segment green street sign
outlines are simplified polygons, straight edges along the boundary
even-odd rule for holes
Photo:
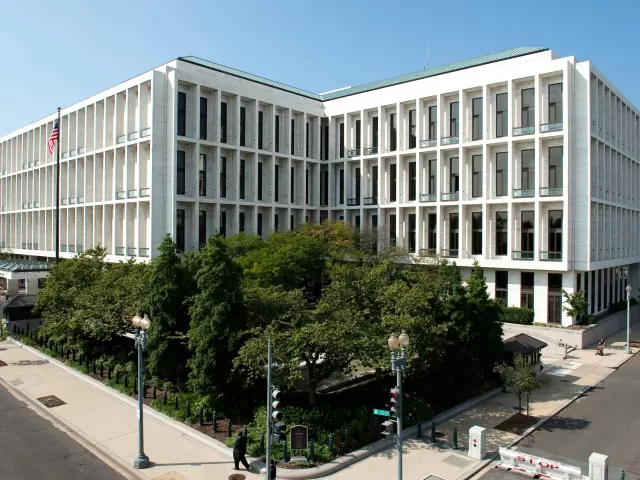
[[[373,414],[375,415],[387,417],[391,417],[391,412],[386,410],[374,409],[373,410]]]

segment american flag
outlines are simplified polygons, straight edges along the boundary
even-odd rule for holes
[[[56,120],[54,126],[53,131],[52,131],[48,141],[48,148],[49,154],[53,154],[56,142],[58,139],[59,135],[59,131],[58,120]]]

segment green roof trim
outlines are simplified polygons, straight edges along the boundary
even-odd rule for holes
[[[515,58],[526,55],[547,51],[549,48],[539,47],[521,47],[481,56],[441,66],[432,67],[427,69],[357,86],[339,90],[321,95],[310,92],[262,77],[212,62],[193,56],[179,57],[178,60],[197,65],[203,66],[207,68],[282,90],[308,98],[320,101],[326,101],[374,90],[456,71]]]

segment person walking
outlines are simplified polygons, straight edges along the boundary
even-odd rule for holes
[[[243,466],[248,470],[250,470],[250,466],[246,459],[247,438],[243,436],[242,432],[238,432],[238,436],[234,443],[233,448],[234,469],[239,471],[239,463],[242,462]]]

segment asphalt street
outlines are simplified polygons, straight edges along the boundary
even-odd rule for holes
[[[69,480],[74,479],[115,480],[124,478],[71,438],[10,393],[0,384],[0,454],[2,458],[0,462],[0,479],[5,480]]]
[[[619,469],[625,470],[628,478],[639,478],[640,470],[640,418],[638,407],[640,396],[640,355],[635,355],[600,384],[547,422],[538,430],[518,443],[518,449],[542,456],[547,452],[549,459],[574,459],[576,467],[587,464],[590,453],[594,452],[609,455],[610,475]]]

